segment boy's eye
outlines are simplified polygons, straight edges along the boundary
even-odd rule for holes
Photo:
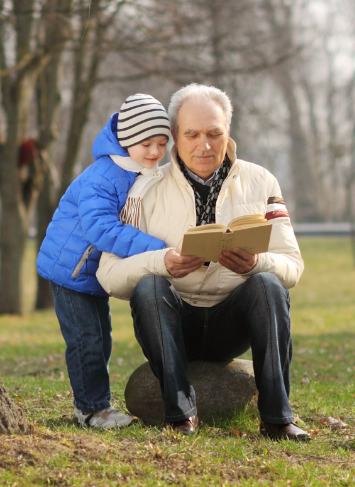
[[[149,144],[141,144],[145,147],[149,147]]]

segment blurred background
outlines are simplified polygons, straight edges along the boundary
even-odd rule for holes
[[[172,93],[187,83],[196,82],[214,85],[226,91],[233,103],[234,112],[231,135],[238,145],[238,157],[264,166],[278,178],[295,228],[353,235],[355,230],[355,6],[354,0],[169,0],[0,0],[0,255],[0,313],[19,314],[23,309],[23,298],[27,283],[23,273],[24,263],[34,269],[34,259],[49,222],[61,196],[74,177],[93,162],[91,151],[93,140],[113,112],[118,111],[126,97],[137,92],[148,93],[156,97],[167,107]],[[38,278],[31,308],[41,309],[53,306],[48,283]]]

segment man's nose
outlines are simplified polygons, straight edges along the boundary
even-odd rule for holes
[[[211,145],[209,143],[208,138],[207,136],[202,134],[199,141],[199,149],[204,152],[209,150],[211,149]]]

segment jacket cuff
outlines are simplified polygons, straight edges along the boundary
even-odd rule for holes
[[[258,259],[257,263],[253,268],[252,270],[246,273],[241,274],[242,277],[249,277],[262,271],[265,260],[265,253],[261,253],[263,254],[258,254]]]
[[[172,277],[166,268],[165,261],[165,256],[168,251],[173,249],[173,247],[169,247],[169,248],[162,249],[161,251],[156,251],[155,264],[155,273],[163,277]]]

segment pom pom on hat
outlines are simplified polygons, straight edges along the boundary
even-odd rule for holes
[[[126,149],[153,137],[160,136],[166,136],[168,139],[170,135],[170,125],[168,116],[166,111],[162,104],[152,96],[145,94],[136,94],[127,98],[121,107],[118,115],[117,128],[117,138],[121,146]]]

